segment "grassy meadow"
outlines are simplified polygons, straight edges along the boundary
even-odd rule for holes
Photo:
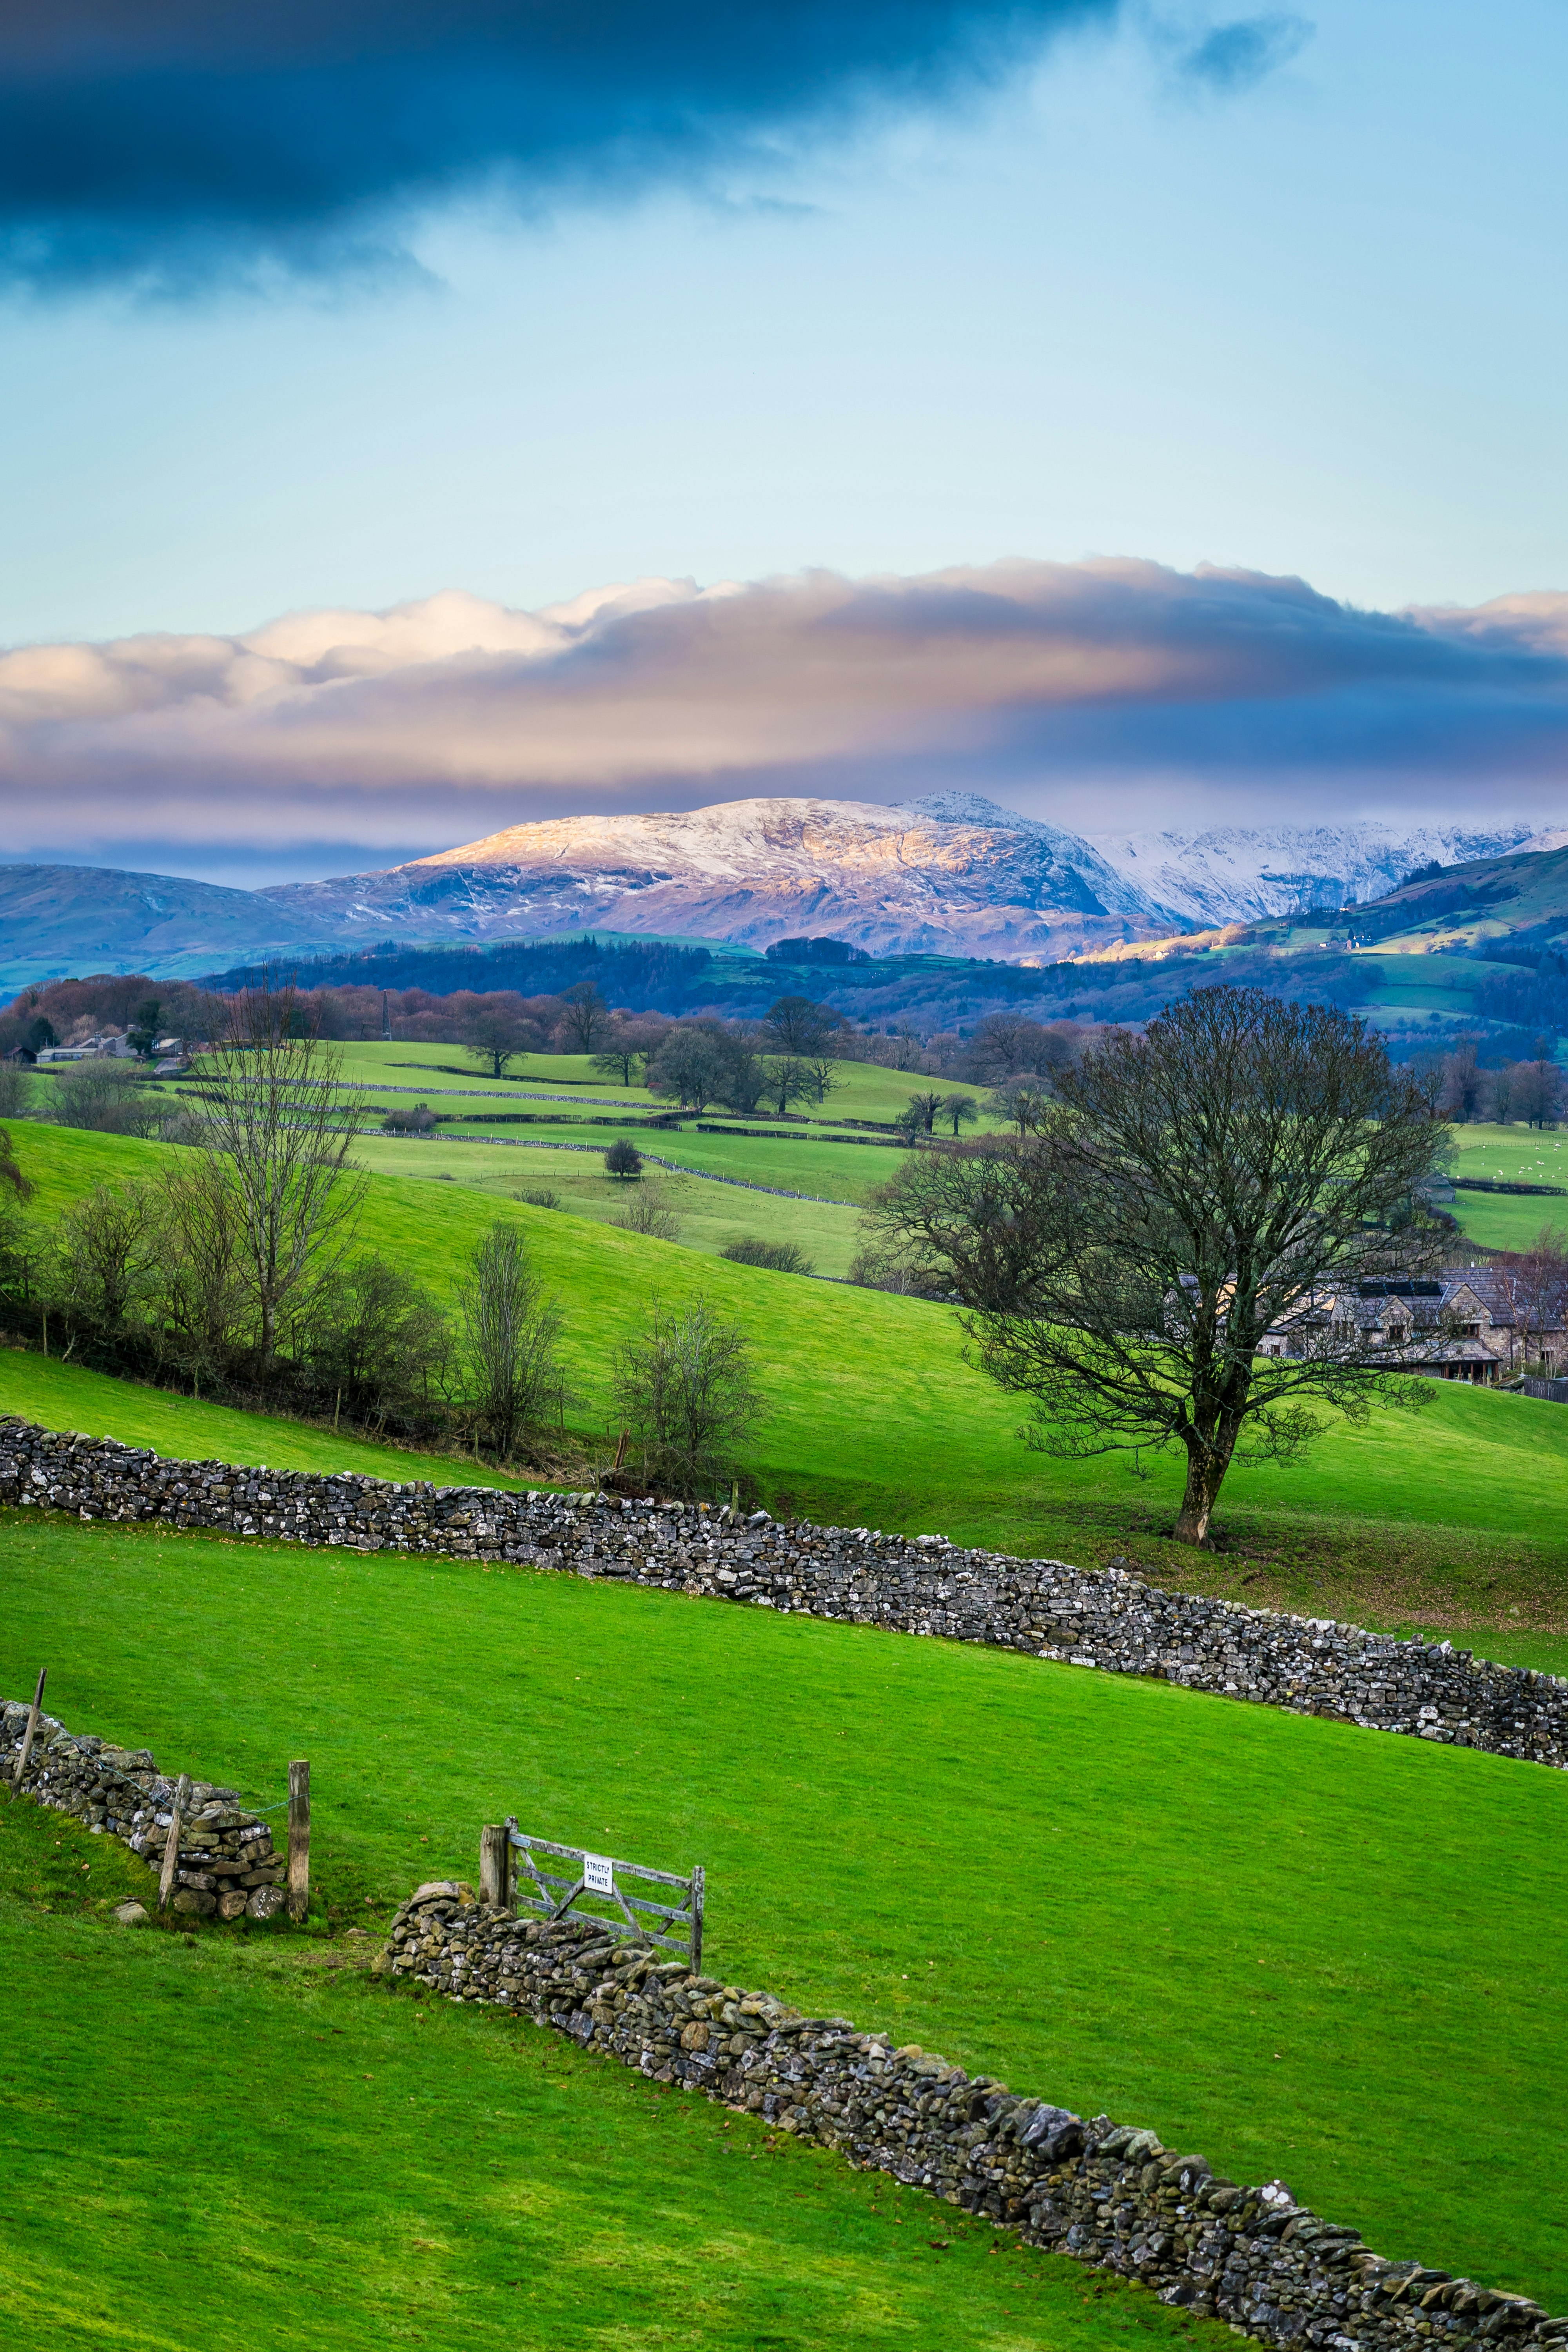
[[[1568,1139],[1551,1130],[1531,1130],[1521,1125],[1500,1126],[1479,1123],[1454,1127],[1451,1132],[1454,1146],[1453,1172],[1456,1176],[1563,1186],[1564,1197],[1457,1192],[1454,1207],[1465,1234],[1483,1248],[1528,1249],[1544,1227],[1556,1226],[1568,1235]]]
[[[1561,1508],[1568,1462],[1568,1414],[1550,1404],[1452,1385],[1420,1384],[1420,1412],[1380,1411],[1360,1427],[1325,1415],[1325,1433],[1298,1465],[1237,1468],[1222,1498],[1222,1552],[1200,1555],[1167,1540],[1182,1477],[1174,1456],[1155,1457],[1134,1477],[1128,1456],[1064,1464],[1031,1453],[1016,1437],[1022,1409],[968,1366],[954,1314],[932,1304],[744,1267],[562,1211],[537,1209],[471,1188],[372,1175],[363,1231],[365,1244],[416,1269],[437,1295],[448,1297],[462,1258],[498,1216],[521,1222],[541,1270],[566,1308],[565,1347],[575,1394],[571,1420],[590,1450],[612,1438],[608,1373],[616,1342],[639,1327],[651,1294],[674,1301],[701,1289],[750,1330],[768,1407],[749,1460],[769,1507],[829,1523],[931,1531],[1030,1556],[1131,1559],[1155,1580],[1407,1630],[1455,1632],[1506,1659],[1560,1670],[1568,1661],[1568,1559]],[[44,1214],[103,1179],[155,1171],[174,1148],[27,1125],[13,1129]],[[54,1378],[34,1355],[0,1355],[11,1409],[81,1426],[80,1408],[31,1381]],[[116,1427],[102,1391],[87,1427],[145,1443],[145,1421]],[[263,1419],[249,1444],[282,1466],[277,1421]],[[126,1388],[127,1411],[144,1414],[151,1391]]]
[[[0,1513],[0,1694],[22,1694],[45,1663],[55,1713],[276,1804],[291,1755],[312,1759],[314,1914],[305,1931],[114,1930],[107,1908],[148,1874],[108,1841],[0,1796],[0,2096],[8,2151],[0,2314],[54,2345],[129,2352],[201,2346],[578,2344],[620,2352],[842,2342],[916,2352],[1125,2352],[1216,2332],[1051,2258],[1012,2252],[958,2215],[498,2016],[395,1996],[364,1973],[365,1938],[420,1878],[475,1874],[479,1825],[512,1811],[537,1832],[710,1874],[710,1966],[1078,2107],[1145,2124],[1239,2179],[1273,2175],[1376,2245],[1568,2306],[1563,2002],[1568,1989],[1568,1776],[1021,1657],[537,1573],[70,1521]],[[855,1246],[858,1193],[895,1155],[826,1142],[698,1136],[648,1139],[689,1172],[648,1177],[682,1221],[678,1244],[611,1228],[625,1195],[591,1155],[367,1137],[363,1238],[448,1298],[463,1257],[497,1217],[519,1223],[562,1307],[584,1460],[610,1432],[609,1359],[649,1301],[706,1292],[748,1328],[768,1406],[750,1458],[770,1508],[1076,1559],[1127,1559],[1155,1581],[1456,1637],[1495,1656],[1568,1672],[1567,1413],[1521,1398],[1423,1385],[1421,1409],[1333,1424],[1300,1466],[1234,1472],[1214,1556],[1170,1543],[1177,1462],[1054,1464],[1018,1443],[1019,1407],[970,1368],[945,1307],[731,1265],[713,1255],[735,1232],[800,1240],[826,1273]],[[465,1483],[498,1473],[143,1387],[16,1349],[0,1351],[0,1411],[184,1454]],[[46,1219],[92,1187],[166,1168],[172,1148],[21,1122],[9,1129]],[[774,1164],[824,1167],[825,1207],[702,1181]],[[1497,1129],[1464,1140],[1510,1176],[1553,1141]],[[558,1210],[510,1197],[537,1184],[562,1193]]]
[[[1557,2219],[1568,2183],[1560,2009],[1568,1990],[1568,1777],[1495,1759],[1004,1654],[523,1571],[77,1524],[15,1512],[4,1523],[7,1605],[0,1643],[0,1686],[14,1693],[48,1659],[52,1706],[74,1727],[150,1745],[163,1765],[224,1771],[252,1802],[277,1801],[289,1755],[311,1758],[314,1881],[325,1937],[374,1923],[421,1877],[474,1874],[479,1825],[510,1811],[537,1832],[710,1874],[710,1967],[736,1984],[766,1984],[821,2013],[843,2013],[1079,2109],[1146,2124],[1238,2179],[1282,2173],[1300,2197],[1362,2229],[1373,2245],[1565,2302],[1568,2264]],[[416,2025],[404,2002],[367,2021],[374,2076]],[[172,2095],[138,2040],[133,2105],[162,2115]],[[240,2054],[224,2075],[226,2115],[247,2109]],[[610,2133],[627,2094],[597,2104],[581,2126]],[[208,2083],[216,2035],[187,2021]],[[482,2138],[495,2104],[480,2095],[468,2129]]]
[[[7,2182],[0,2224],[0,2316],[16,2336],[66,2352],[202,2352],[216,2342],[256,2352],[352,2352],[380,2346],[588,2347],[598,2352],[852,2344],[876,2352],[1146,2352],[1177,2343],[1220,2347],[1222,2331],[1012,2241],[690,2095],[659,2089],[527,2023],[467,2009],[395,2000],[368,1980],[355,1947],[315,1948],[306,1937],[117,1931],[102,1913],[145,1877],[121,1851],[53,1815],[0,1797],[0,2097]]]

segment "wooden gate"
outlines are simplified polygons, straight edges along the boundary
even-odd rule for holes
[[[702,1950],[705,1873],[700,1864],[685,1877],[522,1833],[512,1816],[503,1824],[484,1831],[481,1842],[481,1900],[558,1919],[575,1908],[584,1916],[630,1927],[641,1940],[685,1955],[693,1972],[700,1972]],[[628,1882],[674,1890],[673,1903],[634,1891]],[[539,1856],[576,1864],[575,1874],[555,1872],[541,1866]]]

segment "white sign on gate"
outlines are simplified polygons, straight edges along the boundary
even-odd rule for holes
[[[585,1853],[583,1858],[584,1882],[586,1891],[610,1895],[615,1891],[613,1864],[610,1859]]]

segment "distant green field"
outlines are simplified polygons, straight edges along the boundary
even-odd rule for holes
[[[118,1849],[56,1816],[0,1797],[0,2123],[8,2159],[0,2227],[0,2315],[14,2337],[59,2352],[295,2352],[402,2345],[648,2352],[695,2343],[730,2352],[835,2343],[902,2352],[1151,2352],[1177,2343],[1219,2347],[1224,2334],[1061,2259],[1026,2252],[958,2213],[686,2094],[660,2088],[524,2022],[470,2009],[394,1999],[333,1954],[279,1937],[120,1931],[103,1922],[110,1899],[145,1892],[145,1875]]]
[[[731,1983],[769,1985],[821,2014],[845,2014],[1079,2109],[1147,2125],[1239,2179],[1273,2176],[1384,2251],[1568,2303],[1568,2256],[1557,2221],[1568,2189],[1568,2049],[1558,2028],[1568,1989],[1568,1775],[1023,1657],[552,1575],[37,1519],[7,1515],[0,1688],[14,1694],[47,1661],[53,1708],[76,1727],[150,1745],[163,1765],[225,1773],[255,1802],[277,1801],[289,1756],[309,1756],[317,1820],[312,1875],[331,1925],[374,1920],[421,1877],[474,1874],[479,1825],[510,1811],[534,1832],[710,1876],[710,1966]],[[243,2011],[195,2007],[179,2019],[203,2091],[191,2126],[249,2147],[290,2105],[239,2047]],[[311,2075],[310,2113],[338,2111],[332,2074],[374,2074],[357,2115],[368,2132],[439,2088],[407,2081],[410,2013],[366,2014],[355,2068]],[[178,2115],[138,2000],[91,2069],[118,2117]],[[426,2116],[444,2166],[452,2138],[484,2141],[495,2104],[468,2081]],[[27,2048],[21,1972],[8,1971],[7,2030]],[[383,2150],[365,2149],[384,2196]]]
[[[493,1149],[450,1142],[444,1137],[420,1141],[368,1136],[355,1149],[359,1163],[377,1172],[402,1180],[450,1181],[481,1196],[508,1201],[521,1191],[547,1189],[559,1194],[564,1213],[605,1224],[626,1213],[635,1201],[652,1202],[677,1215],[683,1247],[713,1255],[742,1235],[799,1244],[821,1274],[843,1278],[860,1245],[858,1209],[847,1203],[796,1201],[648,1164],[642,1182],[630,1186],[607,1175],[601,1154],[612,1137],[601,1134],[594,1151]],[[634,1140],[688,1168],[693,1164],[683,1136],[634,1137]]]
[[[1555,1226],[1568,1236],[1568,1139],[1555,1130],[1531,1130],[1521,1125],[1502,1127],[1479,1123],[1456,1126],[1452,1130],[1455,1175],[1563,1186],[1564,1197],[1457,1192],[1454,1210],[1466,1234],[1485,1248],[1527,1249],[1545,1227]]]
[[[519,1057],[499,1082],[458,1046],[394,1043],[351,1042],[333,1046],[345,1078],[357,1084],[428,1087],[433,1094],[500,1087],[525,1107],[531,1096],[599,1097],[624,1102],[647,1113],[668,1111],[671,1104],[640,1086],[626,1087],[595,1071],[588,1055],[550,1055]],[[891,1120],[902,1110],[913,1091],[966,1092],[982,1100],[985,1088],[886,1070],[873,1064],[839,1060],[833,1065],[837,1082],[821,1106],[807,1101],[792,1106],[796,1116],[826,1120],[841,1118]],[[711,1116],[731,1117],[720,1107]],[[567,1105],[549,1103],[541,1108],[565,1108]]]

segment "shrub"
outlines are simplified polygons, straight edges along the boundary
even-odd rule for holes
[[[643,1168],[643,1159],[637,1147],[626,1139],[620,1138],[611,1144],[603,1156],[606,1171],[613,1177],[622,1180],[640,1178]]]
[[[334,1387],[354,1418],[381,1427],[392,1412],[429,1412],[433,1393],[444,1388],[452,1343],[447,1321],[433,1299],[404,1268],[375,1254],[366,1253],[338,1271],[312,1307],[302,1351],[323,1387]]]
[[[622,1423],[641,1442],[647,1476],[668,1492],[692,1496],[730,1483],[732,1450],[749,1435],[763,1402],[752,1381],[750,1349],[741,1326],[724,1320],[700,1295],[684,1310],[667,1310],[656,1297],[651,1303],[646,1331],[617,1351],[614,1375],[615,1396]]]
[[[549,1210],[560,1210],[563,1204],[560,1194],[550,1188],[524,1188],[514,1192],[511,1197],[518,1202]]]
[[[432,1133],[437,1124],[437,1115],[426,1102],[421,1101],[410,1108],[398,1107],[387,1109],[383,1117],[383,1131],[392,1133],[410,1133],[423,1135]]]
[[[156,1134],[168,1110],[166,1100],[144,1086],[137,1069],[128,1061],[94,1057],[68,1067],[58,1081],[52,1118],[58,1122],[71,1128],[146,1138]]]
[[[671,1242],[679,1241],[681,1229],[679,1219],[655,1193],[629,1203],[626,1210],[609,1221],[618,1229]]]
[[[509,1459],[520,1435],[562,1408],[565,1386],[558,1349],[563,1316],[529,1265],[526,1241],[517,1226],[497,1223],[473,1253],[457,1291],[476,1404],[500,1458]]]
[[[724,1246],[721,1255],[731,1262],[791,1274],[808,1276],[815,1275],[815,1264],[796,1244],[791,1242],[771,1243],[754,1236],[740,1236]]]

